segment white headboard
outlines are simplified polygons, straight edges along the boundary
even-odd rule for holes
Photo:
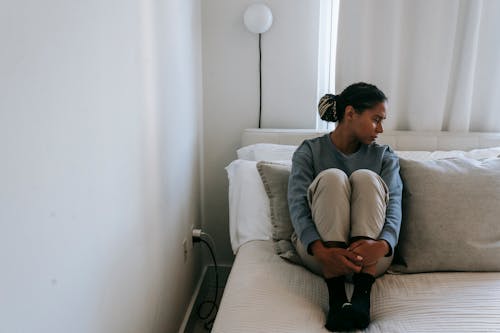
[[[477,148],[497,147],[500,146],[500,133],[464,132],[435,132],[413,131],[386,131],[377,138],[378,143],[390,145],[394,150],[419,150],[424,151],[447,150],[469,150]],[[242,135],[242,146],[258,143],[270,143],[292,145],[298,145],[304,140],[323,135],[328,131],[320,131],[301,129],[245,129]]]

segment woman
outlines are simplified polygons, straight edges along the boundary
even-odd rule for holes
[[[330,308],[325,327],[331,331],[367,328],[370,321],[370,291],[376,277],[385,272],[391,263],[393,251],[398,239],[401,220],[401,203],[402,183],[399,174],[399,159],[390,147],[375,143],[378,134],[383,132],[382,122],[386,117],[387,98],[376,86],[365,83],[357,83],[349,86],[339,95],[328,94],[321,98],[318,111],[323,120],[337,122],[336,130],[321,137],[304,141],[294,153],[288,189],[288,198],[291,220],[297,235],[295,245],[305,265],[312,271],[324,277],[328,288]],[[353,278],[354,290],[351,300],[347,300],[344,283],[346,275]]]

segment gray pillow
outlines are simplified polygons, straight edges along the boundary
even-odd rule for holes
[[[297,264],[301,264],[301,260],[291,240],[292,237],[295,236],[293,227],[290,219],[287,196],[288,180],[292,166],[288,165],[261,161],[257,163],[257,168],[260,175],[270,203],[270,208],[272,228],[272,238],[274,242],[274,247],[277,254],[283,258]]]
[[[393,270],[403,272],[462,271],[500,271],[500,159],[478,160],[459,158],[431,161],[416,161],[400,159],[400,172],[404,184],[403,201],[403,217],[399,244],[397,250],[401,265],[393,266]]]

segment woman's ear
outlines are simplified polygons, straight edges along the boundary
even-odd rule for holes
[[[356,113],[354,108],[350,105],[348,105],[345,110],[344,118],[348,120],[354,119],[353,118],[355,113]]]

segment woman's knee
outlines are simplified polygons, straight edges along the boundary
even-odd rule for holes
[[[317,195],[324,195],[326,192],[326,196],[341,193],[350,194],[350,184],[348,176],[340,169],[330,168],[332,169],[327,169],[319,173],[309,187],[308,192],[308,197],[311,203]]]
[[[366,169],[360,169],[353,172],[350,177],[350,181],[353,182],[365,183],[368,182],[375,182],[378,178],[379,176],[374,172],[370,170]]]
[[[359,169],[352,173],[349,179],[354,189],[355,188],[361,188],[374,187],[387,193],[387,187],[385,183],[381,177],[373,171],[366,169]]]
[[[330,187],[330,185],[335,186],[336,184],[340,184],[344,185],[349,183],[349,179],[345,172],[339,169],[335,168],[332,168],[324,170],[317,175],[316,179],[323,183],[327,183]]]

